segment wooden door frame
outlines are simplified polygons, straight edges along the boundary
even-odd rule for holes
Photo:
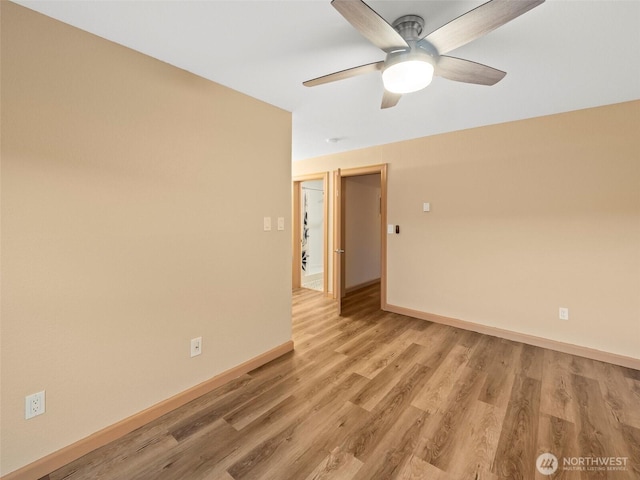
[[[380,174],[381,199],[380,202],[380,276],[381,309],[386,311],[387,305],[387,239],[386,235],[387,225],[387,176],[388,164],[380,164],[376,165],[345,169],[339,169],[335,172],[334,182],[338,181],[342,182],[345,177],[350,177],[374,174]],[[341,292],[337,292],[336,285],[341,284],[338,280],[338,275],[345,275],[338,266],[339,256],[335,251],[342,242],[337,236],[340,234],[344,235],[344,229],[337,226],[338,221],[344,222],[345,216],[345,204],[341,195],[342,186],[334,185],[334,204],[333,227],[334,236],[333,240],[334,250],[334,263],[333,274],[334,296],[339,302]]]
[[[293,288],[301,288],[301,210],[300,206],[301,196],[301,184],[306,181],[322,180],[324,196],[323,203],[323,291],[326,296],[328,293],[328,245],[329,197],[328,193],[329,185],[329,171],[292,177],[292,284]]]

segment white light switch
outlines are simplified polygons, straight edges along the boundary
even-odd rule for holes
[[[427,202],[423,203],[423,212],[429,212],[430,210],[430,203],[425,203]]]
[[[391,224],[388,224],[387,231],[388,234],[393,234],[395,230],[395,226]]]
[[[264,231],[271,231],[271,217],[264,217]]]
[[[277,229],[280,231],[282,231],[286,228],[285,227],[284,217],[278,217],[277,220]]]

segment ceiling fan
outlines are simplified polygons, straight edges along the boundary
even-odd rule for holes
[[[381,108],[395,107],[403,94],[417,91],[428,86],[434,75],[460,82],[484,85],[494,85],[505,76],[506,72],[468,60],[443,55],[448,52],[464,45],[492,31],[541,4],[545,0],[492,0],[458,17],[427,35],[423,35],[424,19],[416,15],[403,15],[390,25],[362,0],[332,0],[331,5],[366,38],[387,54],[385,60],[351,68],[306,81],[303,85],[310,87],[332,82],[371,72],[381,71],[385,88]]]

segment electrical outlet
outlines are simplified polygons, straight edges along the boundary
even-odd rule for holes
[[[29,419],[42,414],[45,413],[45,390],[37,393],[25,397],[25,419]]]
[[[191,339],[190,348],[190,356],[193,357],[200,355],[202,352],[202,337],[199,337]]]
[[[560,307],[559,310],[559,319],[562,320],[569,320],[569,309],[564,307]]]

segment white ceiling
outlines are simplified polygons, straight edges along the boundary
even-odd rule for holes
[[[368,42],[326,0],[138,1],[40,1],[18,0],[20,4],[259,99],[293,113],[293,161],[316,156],[480,126],[632,100],[640,98],[640,0],[550,0],[488,35],[449,53],[507,71],[507,76],[493,87],[470,85],[436,78],[427,89],[403,97],[397,107],[381,111],[382,81],[378,72],[312,88],[302,86],[303,81],[346,68],[384,59],[384,53]],[[390,23],[404,14],[417,14],[425,18],[427,33],[475,7],[484,1],[371,1],[367,3]],[[339,138],[335,144],[325,141],[330,138]]]

